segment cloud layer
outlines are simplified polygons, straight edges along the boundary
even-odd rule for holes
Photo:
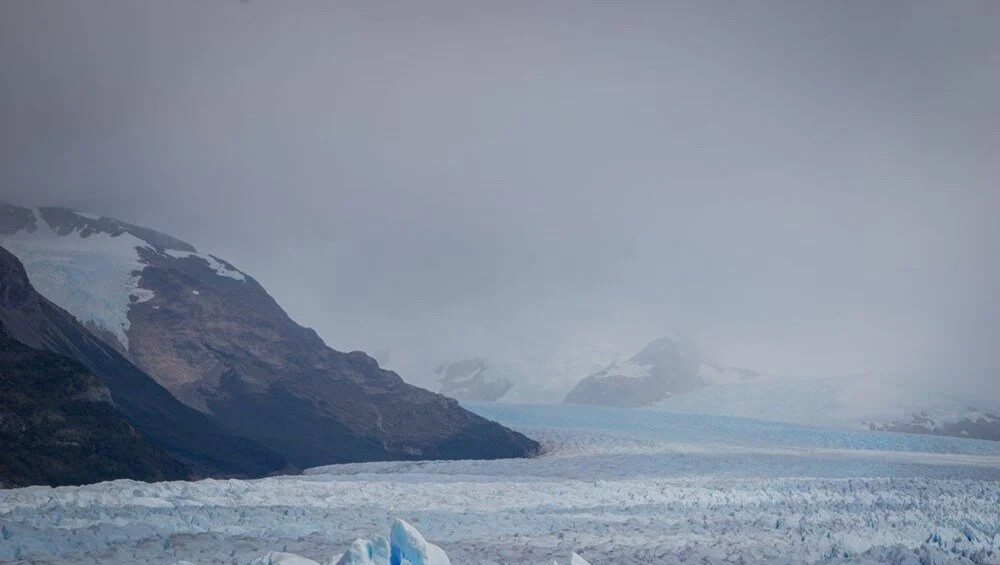
[[[673,3],[528,2],[484,3],[176,2],[172,3],[93,2],[10,2],[0,8],[0,197],[24,204],[62,204],[147,224],[211,249],[257,277],[295,317],[339,348],[386,352],[390,367],[412,372],[472,354],[510,363],[533,359],[552,367],[581,347],[632,352],[670,327],[689,333],[726,362],[782,374],[805,375],[882,370],[947,373],[968,386],[997,388],[1000,283],[998,209],[1000,6],[993,2]]]

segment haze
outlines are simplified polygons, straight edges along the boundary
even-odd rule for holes
[[[0,197],[23,205],[64,205],[158,228],[227,259],[259,280],[298,322],[315,328],[335,349],[364,349],[414,381],[438,363],[479,355],[498,363],[555,368],[578,352],[632,352],[671,329],[691,336],[724,362],[774,374],[807,376],[888,371],[945,376],[949,385],[997,393],[1000,268],[997,261],[1000,134],[1000,4],[993,2],[681,2],[641,3],[541,2],[89,2],[8,1],[0,5]]]

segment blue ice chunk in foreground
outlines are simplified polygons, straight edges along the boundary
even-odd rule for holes
[[[388,540],[382,536],[375,536],[372,540],[360,539],[355,540],[347,551],[336,563],[336,565],[389,565],[390,548]]]
[[[396,520],[392,526],[390,536],[390,565],[403,565],[408,562],[412,565],[451,565],[446,553],[439,547],[426,541],[422,535],[412,526],[403,520]]]

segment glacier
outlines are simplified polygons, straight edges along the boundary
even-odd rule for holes
[[[365,563],[347,556],[385,555],[390,542],[373,536],[402,517],[456,564],[566,564],[573,552],[593,564],[706,563],[961,563],[1000,564],[1000,442],[835,429],[712,416],[570,406],[527,406],[486,404],[469,408],[531,434],[544,445],[544,455],[534,459],[355,463],[310,469],[301,475],[249,480],[210,480],[148,484],[125,480],[75,487],[35,487],[0,491],[0,563],[144,563],[247,564],[263,558],[275,563]]]
[[[35,210],[38,228],[33,232],[21,232],[0,236],[0,244],[13,253],[22,261],[33,286],[48,298],[69,311],[84,324],[91,324],[112,334],[124,349],[128,350],[129,309],[133,303],[145,302],[153,298],[153,291],[139,287],[141,273],[146,266],[140,259],[137,247],[148,247],[146,242],[128,233],[115,236],[104,233],[95,233],[83,238],[78,232],[60,236],[41,218],[41,214]]]

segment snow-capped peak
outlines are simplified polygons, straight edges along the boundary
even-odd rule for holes
[[[178,258],[195,256],[203,260],[217,275],[243,281],[247,277],[234,267],[212,255],[200,254],[193,246],[166,234],[108,217],[57,207],[26,208],[0,203],[0,244],[16,255],[23,263],[32,284],[37,290],[94,330],[110,334],[126,352],[129,348],[128,331],[130,327],[129,313],[134,305],[152,300],[156,293],[139,285],[148,263],[143,255],[152,253]]]
[[[595,376],[615,376],[635,379],[648,377],[653,369],[653,365],[631,359],[624,362],[616,362],[603,370],[595,374]]]

